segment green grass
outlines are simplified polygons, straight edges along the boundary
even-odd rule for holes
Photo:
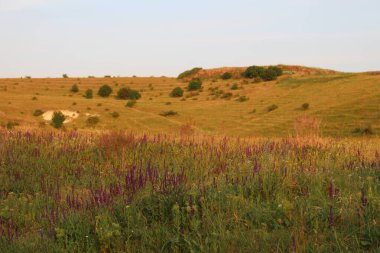
[[[380,246],[380,159],[379,140],[288,139],[180,138],[169,135],[136,135],[118,132],[107,132],[100,134],[70,131],[65,132],[35,131],[0,131],[0,252],[376,252]]]

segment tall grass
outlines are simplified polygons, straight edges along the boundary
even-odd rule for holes
[[[111,132],[102,134],[77,132],[55,132],[1,131],[0,136],[0,252],[253,252],[345,252],[376,251],[380,246],[380,150],[370,149],[368,143],[362,145],[358,142],[320,139],[260,139],[250,140],[206,137],[200,138],[188,136],[184,138],[166,135],[139,135],[121,132]]]

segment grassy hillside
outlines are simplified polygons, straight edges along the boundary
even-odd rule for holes
[[[375,134],[380,134],[380,76],[375,73],[352,74],[290,66],[283,66],[286,71],[277,81],[254,83],[249,79],[240,78],[227,80],[214,77],[204,78],[202,92],[185,92],[183,98],[173,98],[168,95],[172,89],[178,86],[185,89],[188,81],[165,77],[155,78],[86,78],[0,79],[0,124],[5,127],[9,122],[15,122],[21,126],[51,127],[41,116],[33,116],[34,110],[68,110],[79,113],[79,117],[66,124],[65,128],[123,129],[156,133],[178,133],[185,124],[197,133],[210,135],[251,136],[285,136],[294,134],[295,120],[303,115],[309,115],[321,121],[320,132],[325,136],[353,136],[356,128],[366,128],[371,125]],[[141,92],[142,98],[131,108],[125,106],[128,101],[115,99],[116,91],[122,87],[130,87]],[[102,98],[96,95],[99,87],[105,84],[109,85],[114,89],[110,98]],[[90,115],[97,115],[100,120],[98,124],[90,126],[85,122]],[[87,99],[82,97],[87,89],[94,89],[94,99]],[[177,115],[165,117],[159,114],[173,110]],[[79,92],[74,94],[70,90],[73,84],[78,84]],[[310,107],[306,110],[301,109],[303,103],[308,103]],[[275,104],[277,109],[269,112],[267,108]],[[116,118],[111,115],[116,111],[120,116]],[[234,90],[230,89],[235,83],[238,88]]]

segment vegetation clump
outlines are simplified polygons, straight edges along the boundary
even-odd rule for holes
[[[171,110],[169,111],[167,111],[160,113],[160,115],[165,117],[178,115],[178,112]]]
[[[135,106],[136,102],[136,100],[131,100],[127,102],[126,107],[127,107],[131,108]]]
[[[269,112],[273,111],[279,108],[278,107],[276,104],[273,104],[271,105],[267,108],[268,113]]]
[[[187,77],[191,76],[197,73],[201,70],[203,69],[199,67],[195,67],[197,68],[194,68],[190,70],[184,71],[183,73],[179,74],[180,75],[176,78],[180,79],[183,79]]]
[[[231,90],[237,90],[239,88],[238,84],[235,83],[231,86]]]
[[[79,92],[79,88],[77,84],[74,84],[71,88],[71,90],[70,91],[74,93],[75,93]]]
[[[121,115],[117,112],[112,112],[111,115],[113,118],[117,118]]]
[[[374,131],[371,125],[370,125],[366,127],[359,127],[354,129],[353,132],[354,134],[361,135],[373,135],[374,133]]]
[[[62,127],[65,120],[65,117],[63,113],[59,111],[57,111],[53,113],[53,118],[52,116],[51,124],[54,128],[58,129]]]
[[[120,99],[127,100],[125,99],[137,100],[141,98],[141,93],[136,90],[134,90],[130,88],[121,88],[117,93],[117,98]]]
[[[87,89],[84,96],[86,99],[92,99],[93,97],[93,90],[91,89]]]
[[[265,81],[269,81],[276,80],[279,75],[280,77],[283,73],[281,68],[275,66],[271,66],[267,68],[266,68],[259,66],[251,66],[247,68],[245,72],[242,73],[243,77],[252,79],[254,78],[256,79],[257,78],[261,79]]]
[[[191,91],[200,90],[202,86],[202,80],[199,78],[194,78],[189,82],[188,86],[188,90]]]
[[[99,96],[104,97],[109,97],[112,92],[112,88],[108,85],[103,85],[103,86],[99,88],[98,93]]]
[[[44,115],[44,111],[39,109],[38,109],[33,112],[33,116],[37,117],[42,115],[43,113]]]
[[[86,123],[91,126],[96,125],[98,123],[99,123],[100,120],[98,116],[91,116],[87,118]]]
[[[225,73],[221,75],[221,79],[226,80],[230,79],[234,76],[229,72],[225,72]]]
[[[182,97],[184,92],[182,88],[181,87],[177,87],[173,89],[170,94],[171,97]]]
[[[304,103],[303,105],[302,103],[302,107],[301,105],[302,110],[308,110],[309,108],[309,103]]]

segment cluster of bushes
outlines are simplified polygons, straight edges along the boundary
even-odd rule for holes
[[[65,117],[63,113],[59,111],[55,111],[57,112],[54,112],[52,119],[51,124],[54,128],[61,128],[65,120]]]
[[[195,67],[197,68],[194,68],[190,70],[184,71],[183,73],[179,74],[180,75],[176,78],[181,79],[182,79],[190,76],[195,74],[201,70],[203,69],[199,67]]]
[[[283,73],[282,69],[276,66],[270,66],[267,68],[262,67],[258,66],[251,66],[246,69],[246,70],[242,75],[243,77],[253,79],[253,78],[258,79],[264,80],[265,81],[269,81],[276,80],[279,75],[280,77]]]
[[[141,98],[141,94],[137,91],[129,88],[120,88],[117,94],[117,98],[127,100],[125,99],[137,100]]]

